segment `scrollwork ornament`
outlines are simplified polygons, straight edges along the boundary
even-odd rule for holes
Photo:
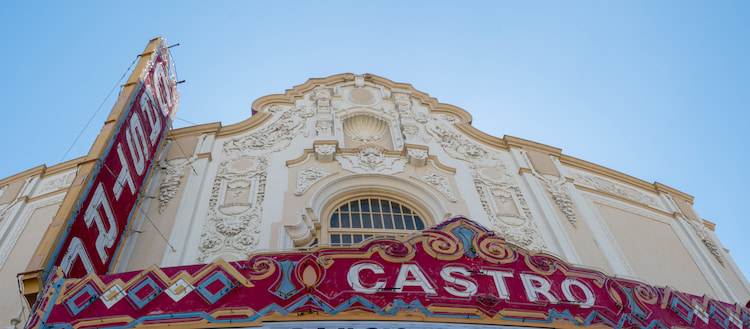
[[[557,267],[557,260],[545,255],[541,254],[527,254],[525,258],[525,262],[531,269],[540,274],[545,276],[550,275],[556,271]]]
[[[642,318],[648,317],[650,314],[650,308],[645,304],[649,304],[653,305],[657,301],[659,296],[656,296],[656,300],[650,296],[650,293],[646,292],[640,287],[642,283],[624,282],[620,282],[611,279],[606,281],[605,285],[610,296],[609,297],[619,305],[623,307],[628,307],[635,312],[633,313]]]
[[[422,243],[424,251],[435,258],[443,260],[454,260],[462,257],[466,248],[470,248],[473,246],[464,246],[454,235],[439,231],[427,231],[423,233]]]
[[[485,233],[479,237],[477,242],[478,246],[478,255],[488,261],[500,264],[510,263],[516,260],[518,255],[514,248],[503,239],[493,233]]]
[[[379,247],[379,252],[381,256],[388,261],[393,262],[403,262],[411,260],[414,256],[416,251],[415,250],[409,241],[402,241],[398,239],[394,239],[390,242],[385,244],[381,244]]]
[[[635,286],[635,294],[638,299],[642,302],[646,304],[653,305],[657,303],[659,299],[659,293],[655,290],[653,286],[645,284],[640,283]]]
[[[259,257],[254,257],[246,262],[249,264],[249,268],[245,267],[248,271],[247,275],[249,279],[254,280],[260,280],[264,279],[277,272],[278,267],[276,262],[271,259],[266,257],[261,256]]]
[[[159,187],[159,213],[163,213],[167,207],[170,201],[174,198],[178,191],[181,180],[185,173],[175,168],[167,168],[167,174],[165,179]]]
[[[376,145],[369,144],[364,146],[360,148],[359,157],[361,162],[370,168],[374,169],[378,166],[383,163],[385,156],[384,152],[382,148]]]
[[[310,118],[315,116],[315,111],[305,106],[299,106],[296,108],[302,118]]]

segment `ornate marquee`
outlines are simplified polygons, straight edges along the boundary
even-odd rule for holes
[[[374,321],[419,321],[566,328],[596,326],[619,328],[750,328],[750,310],[711,299],[685,294],[666,287],[655,287],[640,282],[610,277],[602,273],[570,265],[550,255],[532,252],[507,242],[494,233],[464,218],[457,218],[402,238],[375,237],[353,246],[323,246],[301,251],[257,253],[242,261],[164,268],[153,267],[144,271],[99,276],[92,274],[80,279],[51,278],[29,323],[28,328],[122,328],[179,326],[202,327],[259,326],[266,322],[285,321],[363,320]]]

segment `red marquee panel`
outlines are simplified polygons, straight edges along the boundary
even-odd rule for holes
[[[49,283],[28,326],[32,328],[53,327],[80,328],[86,327],[119,328],[175,326],[210,327],[257,326],[269,321],[341,320],[414,321],[490,324],[544,327],[569,327],[602,326],[616,328],[750,328],[750,310],[737,304],[733,305],[635,281],[614,278],[596,271],[567,264],[551,255],[530,252],[507,242],[492,232],[467,219],[457,218],[402,238],[374,238],[354,246],[322,246],[303,251],[257,253],[245,261],[164,268],[153,267],[144,271],[107,275],[92,274],[80,279],[66,279],[60,274]]]
[[[162,39],[149,64],[145,69],[145,73],[132,98],[123,100],[129,104],[120,116],[115,132],[105,151],[97,170],[73,215],[70,224],[51,264],[60,268],[66,277],[82,277],[90,273],[105,274],[110,270],[143,186],[147,180],[148,175],[177,106],[178,98],[174,68],[168,49]],[[134,71],[133,75],[143,73]]]

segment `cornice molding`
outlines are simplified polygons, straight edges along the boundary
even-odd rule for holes
[[[655,194],[666,193],[670,195],[674,198],[678,198],[686,201],[692,204],[694,200],[694,197],[684,192],[675,189],[657,182],[650,183],[617,171],[601,166],[582,160],[568,156],[562,155],[560,159],[561,163],[574,167],[581,170],[600,175],[606,178],[614,180],[620,183],[629,185]]]
[[[44,174],[48,168],[46,165],[43,164],[38,166],[21,172],[13,175],[6,178],[0,179],[0,186],[4,186],[10,184],[19,180],[24,180],[31,176],[40,175]]]
[[[456,168],[450,167],[440,162],[437,156],[433,155],[428,155],[428,159],[432,161],[433,165],[437,168],[447,173],[454,174],[457,172]]]
[[[209,123],[169,130],[167,134],[167,139],[177,139],[189,136],[202,135],[200,134],[214,135],[218,135],[219,131],[222,127],[221,122],[212,122],[214,123]]]
[[[85,157],[79,157],[74,159],[73,159],[51,166],[46,169],[43,174],[43,177],[49,176],[57,174],[71,170],[75,170],[78,164],[84,161]]]
[[[520,138],[506,135],[503,138],[508,146],[508,147],[513,148],[522,148],[526,150],[540,151],[540,152],[558,156],[562,155],[562,149],[550,146],[543,144]]]
[[[461,122],[454,125],[457,130],[471,137],[475,140],[485,145],[493,148],[502,150],[507,151],[510,149],[506,139],[493,136],[486,133],[476,128],[470,124],[465,122]]]
[[[656,182],[652,185],[654,185],[656,191],[658,192],[662,192],[666,193],[670,195],[674,198],[676,197],[686,201],[692,204],[694,199],[694,197],[688,194],[675,189],[657,182]]]
[[[710,221],[703,219],[703,225],[708,229],[715,232],[715,228],[716,224]]]
[[[621,196],[592,188],[578,184],[574,184],[575,188],[580,191],[589,193],[595,195],[599,197],[603,197],[602,199],[596,198],[596,200],[604,200],[608,199],[623,202],[642,209],[656,213],[672,218],[676,218],[677,213],[672,213],[640,203],[636,201],[625,198]]]
[[[230,137],[247,131],[260,126],[270,120],[273,116],[272,114],[263,112],[257,112],[252,116],[248,119],[232,125],[220,127],[218,132],[217,137]]]
[[[615,170],[611,169],[583,160],[562,154],[560,156],[560,162],[565,165],[590,173],[599,175],[636,188],[639,188],[646,191],[658,194],[658,191],[654,183],[651,183],[620,172]]]
[[[294,159],[288,160],[285,163],[287,167],[292,167],[302,163],[306,162],[307,160],[310,156],[311,155],[315,153],[314,149],[310,148],[312,149],[304,149],[302,155],[299,157]]]

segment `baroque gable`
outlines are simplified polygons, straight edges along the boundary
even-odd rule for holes
[[[468,124],[472,118],[462,109],[443,104],[408,85],[397,84],[372,75],[341,75],[322,79],[314,79],[289,91],[284,95],[271,95],[258,100],[252,105],[266,121],[261,125],[222,140],[218,173],[215,179],[209,209],[209,216],[203,231],[198,260],[203,260],[212,255],[224,252],[244,254],[258,246],[258,238],[251,227],[263,217],[261,204],[253,205],[239,215],[220,212],[219,201],[231,188],[233,180],[244,181],[263,180],[260,173],[243,178],[227,175],[232,160],[260,157],[268,163],[284,161],[298,163],[310,161],[309,155],[315,154],[313,163],[294,170],[285,169],[287,174],[277,173],[295,185],[286,188],[291,196],[310,198],[308,190],[320,181],[322,185],[337,171],[342,175],[396,175],[429,192],[444,198],[445,202],[458,204],[461,212],[468,211],[467,202],[481,205],[487,223],[511,241],[532,249],[539,250],[547,247],[521,189],[502,158],[499,150],[456,128],[456,124]],[[457,161],[473,182],[474,188],[462,191],[453,189],[452,185],[459,186],[455,176],[456,170],[413,170],[431,163],[433,168],[446,160]],[[332,162],[337,164],[338,170],[324,170],[314,164]],[[267,191],[257,190],[258,186],[267,186],[264,182],[257,181],[252,192],[261,195]],[[282,171],[276,168],[265,168],[260,171]],[[294,154],[301,154],[302,158],[294,160]]]

